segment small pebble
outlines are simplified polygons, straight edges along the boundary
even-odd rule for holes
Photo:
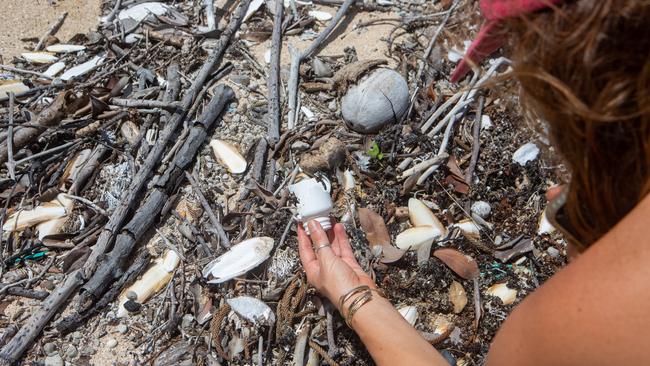
[[[482,218],[486,218],[490,215],[491,211],[491,207],[488,202],[482,201],[477,201],[473,203],[471,207],[471,211]]]
[[[119,324],[116,328],[116,329],[118,333],[123,334],[127,333],[128,329],[128,327],[124,324]]]
[[[45,358],[44,365],[47,366],[64,366],[64,362],[61,356],[57,355],[52,355],[54,356],[49,356]]]
[[[332,100],[328,105],[328,109],[333,112],[337,111],[337,104],[335,100]]]
[[[41,285],[46,289],[50,291],[54,290],[55,287],[52,281],[48,280],[45,280],[41,282]]]
[[[78,354],[77,348],[73,345],[69,345],[66,349],[65,353],[66,357],[71,359],[76,357]]]
[[[127,299],[132,300],[137,300],[137,295],[134,291],[130,290],[131,291],[128,291],[126,295]]]
[[[554,247],[550,247],[546,249],[548,255],[553,258],[557,258],[560,254],[560,251]]]
[[[46,343],[43,348],[45,355],[50,356],[54,355],[57,351],[56,349],[56,345],[54,343],[50,342],[51,343]]]
[[[107,347],[111,348],[111,349],[116,347],[118,343],[116,339],[111,338],[106,342]]]
[[[194,320],[194,316],[190,314],[184,314],[182,318],[181,326],[183,329],[187,329],[191,327],[192,323]]]
[[[126,310],[132,313],[139,312],[142,306],[141,304],[137,302],[132,300],[128,300],[123,305]]]
[[[94,354],[95,352],[95,351],[92,347],[88,346],[84,346],[86,347],[81,348],[80,353],[82,356],[89,356]]]

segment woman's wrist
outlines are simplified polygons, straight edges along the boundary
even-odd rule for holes
[[[369,285],[360,285],[351,289],[347,292],[339,297],[338,302],[335,303],[340,313],[345,320],[347,325],[352,328],[352,320],[357,312],[358,312],[368,304],[378,298],[385,298],[385,294],[374,286],[370,287]]]

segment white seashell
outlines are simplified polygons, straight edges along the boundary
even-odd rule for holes
[[[355,186],[355,180],[352,171],[348,170],[343,171],[338,169],[336,174],[339,184],[343,189],[345,191],[350,191],[354,190]]]
[[[72,211],[74,207],[74,201],[64,194],[58,194],[58,200],[51,201],[63,206],[67,214],[61,217],[49,220],[42,222],[35,227],[37,231],[39,240],[43,240],[47,236],[58,234],[62,232],[64,226],[68,219],[68,216]]]
[[[70,213],[72,200],[64,194],[59,194],[56,199],[42,204],[31,210],[20,210],[11,214],[3,224],[3,230],[8,232],[21,231],[25,229],[49,220],[61,218]],[[66,210],[67,206],[70,209]]]
[[[470,240],[475,241],[480,239],[480,229],[473,220],[465,219],[457,223],[452,226],[460,229],[463,236]]]
[[[170,8],[168,5],[158,2],[148,2],[136,5],[129,8],[121,11],[118,15],[118,19],[122,20],[130,18],[138,22],[143,20],[152,15],[158,16],[166,14]]]
[[[167,285],[171,279],[176,268],[180,262],[180,257],[175,251],[170,250],[165,253],[164,258],[159,258],[154,265],[147,270],[135,283],[128,288],[124,290],[120,296],[119,304],[117,314],[118,317],[125,317],[129,312],[122,306],[128,301],[127,294],[131,292],[135,293],[137,297],[134,301],[141,303],[145,302],[152,296]]]
[[[55,76],[65,69],[66,64],[64,62],[60,61],[55,63],[48,67],[48,68],[43,74],[50,77],[54,77]]]
[[[488,130],[493,127],[493,124],[490,116],[483,114],[481,120],[481,130]]]
[[[534,143],[530,142],[523,145],[518,149],[514,153],[512,159],[521,166],[525,166],[528,162],[533,161],[538,157],[540,151],[538,147]]]
[[[447,235],[447,231],[443,224],[439,220],[427,206],[421,201],[414,198],[410,198],[408,204],[409,214],[409,218],[413,226],[430,226],[437,230],[439,237],[443,237]]]
[[[414,327],[416,323],[419,315],[418,312],[417,307],[413,306],[403,306],[396,310],[403,316],[406,321]]]
[[[266,1],[262,0],[252,0],[250,3],[246,13],[243,19],[243,23],[249,20],[252,16],[262,5]]]
[[[334,17],[329,12],[313,10],[308,12],[308,15],[320,21],[328,21],[332,19]]]
[[[397,123],[406,111],[410,103],[408,85],[402,76],[394,70],[382,68],[374,71],[363,79],[356,85],[350,87],[342,99],[341,104],[342,117],[353,130],[362,133],[372,133],[376,132],[388,123]]]
[[[273,238],[268,237],[256,237],[244,241],[232,247],[229,251],[212,261],[203,268],[202,275],[211,283],[216,284],[224,282],[241,275],[256,267],[263,262],[269,257],[274,244]]]
[[[304,106],[301,106],[300,109],[307,119],[309,121],[315,120],[315,113],[308,108]]]
[[[398,248],[403,250],[416,249],[423,245],[430,245],[440,234],[438,230],[430,226],[421,226],[410,228],[397,235],[395,244]]]
[[[247,165],[246,159],[242,156],[234,146],[222,140],[215,139],[210,142],[210,145],[217,160],[228,169],[228,171],[234,174],[240,174],[245,172]]]
[[[517,297],[517,291],[508,287],[506,283],[498,283],[500,284],[495,284],[488,288],[486,293],[491,296],[494,296],[500,298],[504,305],[508,305],[513,303]]]
[[[264,60],[266,64],[270,64],[271,62],[271,57],[272,53],[270,49],[268,49],[264,54]]]
[[[556,229],[550,222],[547,218],[545,209],[541,215],[538,222],[538,227],[537,234],[540,235],[549,234],[554,233]]]
[[[58,61],[58,57],[57,57],[50,53],[46,52],[28,52],[20,54],[24,59],[31,63],[40,64],[49,64]]]
[[[73,67],[66,71],[61,77],[62,81],[67,81],[75,77],[83,75],[89,72],[99,65],[103,63],[105,57],[101,56],[95,56],[94,58],[86,62],[79,65]]]
[[[82,45],[64,44],[55,44],[57,45],[53,45],[46,47],[47,52],[60,53],[71,53],[76,52],[83,51],[87,48],[86,47]]]
[[[270,326],[275,323],[275,316],[271,308],[265,303],[257,298],[246,296],[241,296],[225,300],[235,313],[254,324],[260,324]]]
[[[471,212],[477,215],[482,218],[486,218],[490,215],[491,211],[491,207],[488,202],[482,201],[477,201],[472,204],[471,208]]]
[[[6,82],[0,83],[0,98],[6,97],[11,93],[17,94],[28,91],[30,89],[25,84],[20,81],[15,80],[11,80]]]

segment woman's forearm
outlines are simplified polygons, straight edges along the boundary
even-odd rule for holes
[[[440,354],[408,323],[404,319],[388,300],[375,295],[372,300],[360,308],[352,319],[352,326],[378,365],[438,365],[443,366],[448,364]]]

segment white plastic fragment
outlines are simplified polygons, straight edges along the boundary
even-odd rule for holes
[[[540,151],[536,144],[530,142],[523,145],[518,149],[514,152],[512,159],[521,166],[525,166],[528,162],[533,161],[538,157]]]
[[[301,106],[300,109],[303,114],[304,114],[308,121],[311,121],[315,119],[315,113],[308,108],[304,106]]]
[[[20,81],[16,80],[10,80],[8,81],[0,81],[0,98],[6,97],[11,93],[17,94],[28,91],[30,89],[25,84]]]
[[[332,14],[329,13],[324,11],[313,10],[308,12],[308,15],[320,21],[328,21],[332,19],[333,18]]]
[[[256,325],[258,324],[270,326],[275,323],[275,316],[271,308],[265,303],[257,298],[246,296],[241,296],[225,300],[235,313],[247,320]]]
[[[65,62],[59,61],[49,66],[48,68],[43,74],[49,77],[54,77],[58,74],[65,69],[66,65]]]
[[[418,312],[417,307],[413,306],[403,306],[396,310],[403,316],[406,321],[414,327],[416,323],[419,315]]]
[[[82,51],[86,49],[86,47],[82,45],[64,44],[57,44],[46,47],[47,52],[60,53],[70,53]]]
[[[493,124],[490,116],[485,114],[483,114],[481,118],[481,130],[488,130],[492,128],[493,126]]]
[[[538,222],[538,227],[537,234],[540,235],[550,234],[554,232],[556,229],[550,222],[547,218],[545,209],[541,215]]]
[[[236,147],[225,141],[217,139],[214,139],[209,143],[217,160],[228,169],[228,171],[234,174],[240,174],[245,172],[247,165],[247,161],[239,152]]]
[[[140,279],[128,288],[124,290],[120,296],[119,304],[117,314],[118,317],[124,317],[129,313],[123,306],[128,300],[127,294],[131,292],[136,294],[134,301],[141,303],[146,302],[149,298],[168,284],[171,279],[176,268],[180,262],[180,257],[175,251],[170,250],[165,253],[164,257],[157,259],[154,265],[145,272]]]
[[[79,65],[73,67],[66,71],[61,77],[62,81],[67,81],[75,77],[83,75],[89,72],[96,67],[102,64],[105,58],[106,57],[100,56],[96,56],[90,60]]]
[[[493,296],[500,298],[504,305],[508,305],[513,303],[517,297],[517,291],[508,287],[506,283],[499,283],[495,284],[488,288],[487,293],[488,295]]]
[[[271,62],[271,55],[272,53],[270,49],[268,49],[264,54],[264,60],[266,64],[270,64]]]
[[[216,284],[224,282],[241,275],[256,267],[268,258],[275,242],[269,237],[256,237],[244,241],[232,247],[229,251],[207,264],[203,269],[202,274],[208,281],[208,283]]]
[[[121,11],[118,15],[118,20],[124,20],[130,18],[138,22],[143,20],[152,15],[158,16],[163,15],[168,12],[169,6],[165,4],[158,2],[147,2],[140,4],[136,5],[129,8]]]
[[[243,23],[249,20],[252,16],[262,5],[266,1],[262,0],[252,0],[250,3],[246,13],[243,19]]]
[[[49,64],[58,61],[58,57],[57,57],[52,54],[48,52],[25,52],[20,55],[26,60],[31,63],[40,64]]]

